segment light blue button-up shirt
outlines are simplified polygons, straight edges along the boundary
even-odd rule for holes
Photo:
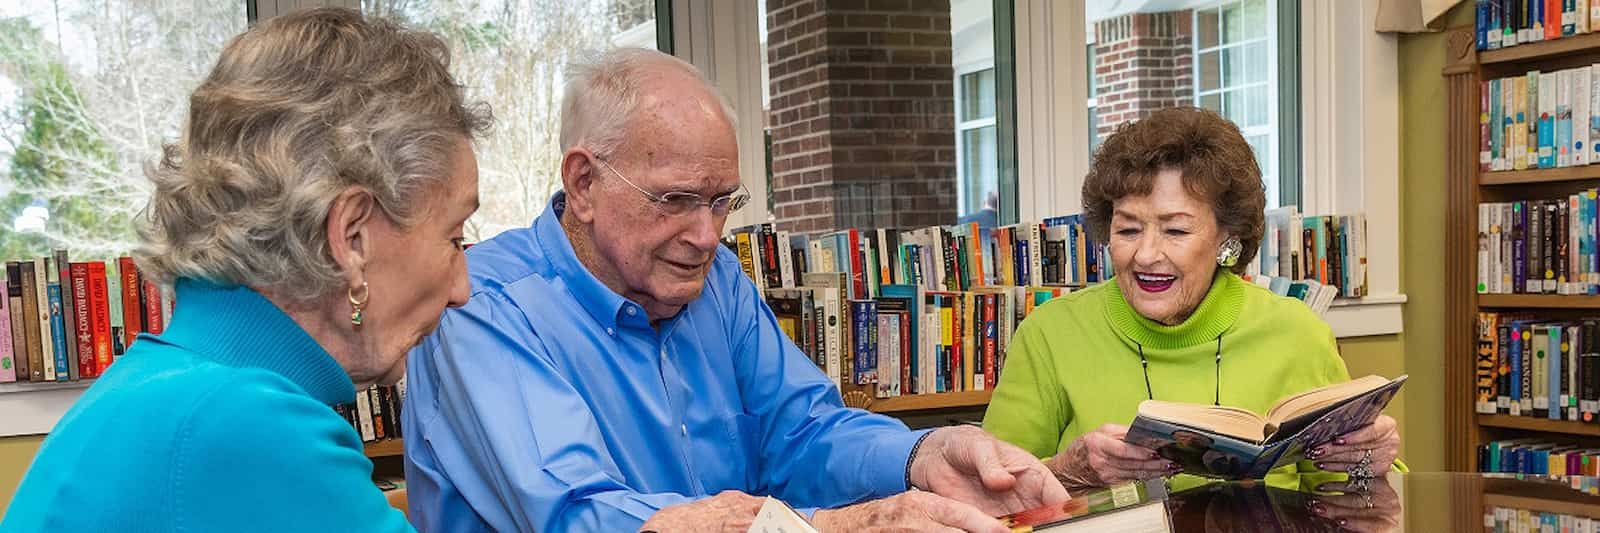
[[[801,508],[831,507],[903,492],[909,451],[921,435],[892,418],[843,407],[838,390],[780,330],[774,317],[731,253],[720,249],[699,298],[653,328],[643,308],[607,288],[580,264],[558,220],[564,198],[559,193],[531,228],[507,231],[468,250],[473,293],[468,305],[446,312],[438,330],[410,353],[403,416],[410,519],[423,531],[634,531],[657,510],[727,490],[775,496]]]

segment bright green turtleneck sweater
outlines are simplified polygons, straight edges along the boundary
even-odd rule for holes
[[[1264,413],[1283,396],[1350,379],[1330,328],[1301,302],[1276,295],[1226,272],[1219,273],[1196,311],[1181,325],[1165,326],[1139,315],[1124,299],[1116,279],[1055,299],[1038,308],[1020,325],[1009,343],[1006,364],[983,421],[985,430],[1042,458],[1062,452],[1078,437],[1108,423],[1127,425],[1134,419],[1138,403],[1148,398],[1139,349],[1149,361],[1149,385],[1155,399],[1210,405],[1220,389],[1220,403]],[[1220,387],[1217,355],[1220,336]]]

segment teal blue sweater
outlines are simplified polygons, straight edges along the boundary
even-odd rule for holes
[[[392,508],[370,479],[372,464],[365,456],[357,433],[329,406],[354,400],[354,385],[336,361],[300,327],[268,300],[249,288],[226,288],[190,279],[177,283],[177,310],[168,329],[159,336],[144,335],[82,395],[46,438],[4,516],[0,531],[94,532],[333,531],[411,531],[402,514]]]

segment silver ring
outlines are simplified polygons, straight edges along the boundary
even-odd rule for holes
[[[1353,475],[1347,484],[1347,492],[1365,493],[1369,491],[1371,478],[1369,477],[1353,477]]]

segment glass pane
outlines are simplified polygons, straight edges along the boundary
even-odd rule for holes
[[[137,244],[133,220],[148,201],[149,184],[143,166],[160,156],[163,142],[176,141],[184,121],[190,94],[215,63],[225,42],[247,27],[244,2],[144,2],[108,0],[97,2],[0,2],[0,228],[0,256],[14,260],[49,255],[52,248],[66,248],[79,260],[114,257],[128,253]]]
[[[1269,44],[1263,41],[1250,44],[1243,47],[1243,61],[1241,62],[1243,74],[1240,83],[1255,83],[1268,81],[1270,72],[1275,67],[1269,63]]]
[[[1243,90],[1231,90],[1223,93],[1223,108],[1222,115],[1240,126],[1244,126],[1245,102],[1245,95]]]
[[[1218,9],[1213,8],[1197,11],[1196,28],[1198,37],[1197,48],[1212,48],[1219,45],[1219,30],[1220,22]]]
[[[1235,46],[1221,49],[1221,57],[1223,75],[1222,84],[1227,87],[1232,87],[1244,83],[1246,64],[1243,57],[1245,52],[1243,48]]]
[[[564,4],[562,17],[530,16],[529,6],[517,0],[479,0],[468,8],[453,2],[398,2],[390,0],[362,0],[363,10],[397,19],[404,24],[434,31],[446,39],[452,53],[451,69],[466,88],[468,100],[488,103],[498,119],[489,135],[475,143],[480,171],[481,208],[467,223],[466,238],[472,241],[484,240],[504,230],[523,227],[545,209],[547,199],[562,187],[559,174],[551,172],[560,156],[559,128],[564,78],[563,73],[570,61],[593,51],[617,47],[656,48],[655,0],[599,0]],[[491,191],[519,191],[519,194],[487,194]]]
[[[1000,190],[997,127],[961,130],[962,122],[996,119],[1002,96],[997,93],[994,0],[953,0],[941,7],[925,2],[876,3],[864,9],[830,7],[827,16],[818,16],[811,2],[769,2],[761,4],[761,34],[768,101],[762,121],[772,142],[768,154],[774,223],[779,230],[817,234],[845,229],[912,228],[952,224],[984,207],[989,193]]]
[[[1241,126],[1264,126],[1269,124],[1269,115],[1268,108],[1269,104],[1268,87],[1264,85],[1257,85],[1245,90],[1245,108],[1244,115],[1245,119]]]
[[[1245,28],[1243,6],[1238,3],[1232,3],[1222,6],[1221,24],[1222,44],[1235,43],[1245,38]]]
[[[1210,94],[1201,97],[1199,106],[1206,109],[1220,113],[1222,113],[1222,94]]]
[[[961,120],[966,121],[993,117],[995,113],[995,86],[994,69],[991,68],[961,76],[961,95],[962,107]]]
[[[1243,15],[1242,25],[1244,39],[1251,39],[1264,37],[1268,34],[1267,7],[1267,0],[1245,0],[1243,4]]]
[[[994,125],[962,131],[962,144],[964,175],[961,182],[963,199],[962,216],[994,217],[993,213],[998,204],[996,189],[997,148],[996,129]]]
[[[1201,52],[1199,62],[1199,91],[1211,91],[1221,88],[1223,83],[1221,76],[1222,67],[1220,63],[1223,55],[1222,51]]]

